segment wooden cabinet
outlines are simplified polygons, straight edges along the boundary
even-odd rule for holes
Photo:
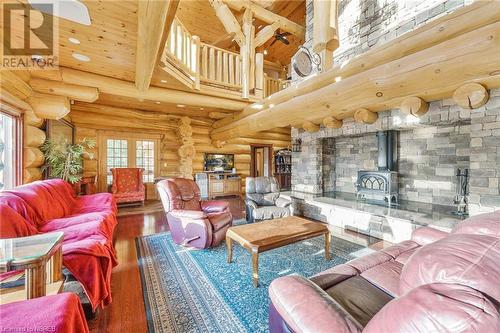
[[[281,190],[291,190],[291,180],[292,158],[292,152],[288,149],[282,149],[275,152],[274,163],[275,164],[274,175],[280,185]]]
[[[228,173],[208,173],[208,195],[211,199],[216,197],[223,196],[229,196],[233,195],[240,196],[241,194],[241,179],[240,175],[236,174]]]

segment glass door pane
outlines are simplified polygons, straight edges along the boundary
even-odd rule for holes
[[[153,141],[138,140],[136,143],[136,167],[144,169],[143,178],[144,183],[150,183],[154,182],[155,168],[155,158],[154,154],[155,150],[155,144]]]
[[[107,185],[112,184],[112,177],[111,168],[115,168],[128,167],[128,144],[127,140],[113,139],[107,139],[106,143],[107,155],[106,165],[107,175]]]

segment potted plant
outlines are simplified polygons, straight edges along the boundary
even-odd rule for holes
[[[60,178],[73,184],[81,180],[83,168],[83,157],[86,156],[93,160],[93,154],[87,150],[95,148],[95,141],[91,139],[85,138],[82,141],[76,144],[71,144],[64,140],[55,141],[51,139],[47,139],[41,147],[41,149],[44,153],[46,163],[43,169],[49,169],[49,177],[54,178]]]

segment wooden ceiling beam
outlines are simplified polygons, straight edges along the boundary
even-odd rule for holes
[[[266,26],[263,28],[256,34],[255,39],[255,46],[256,48],[261,46],[268,40],[274,36],[274,32],[278,29],[279,25],[279,24],[275,22],[273,24]]]
[[[287,18],[274,13],[254,3],[249,1],[237,0],[224,0],[224,3],[230,8],[236,11],[240,12],[244,9],[250,9],[255,17],[269,24],[277,23],[280,29],[284,31],[289,32],[298,37],[304,39],[306,30],[305,27],[292,21]]]
[[[209,0],[210,4],[214,9],[217,16],[221,22],[225,29],[237,43],[241,47],[244,45],[245,37],[238,21],[231,11],[227,5],[222,2],[222,0]]]
[[[332,76],[330,84],[305,94],[297,92],[296,96],[270,108],[266,108],[230,124],[213,130],[211,136],[213,140],[226,140],[269,129],[278,126],[284,126],[295,123],[300,120],[314,122],[328,116],[343,119],[352,116],[354,111],[360,108],[367,108],[374,113],[399,107],[406,98],[417,95],[427,101],[450,97],[457,88],[468,82],[479,82],[488,89],[500,87],[500,75],[496,74],[498,67],[498,54],[500,54],[500,15],[496,22],[452,38],[409,55],[399,58],[399,53],[393,54],[393,58],[373,68],[337,81]],[[467,70],[463,71],[463,64],[467,64]],[[304,113],[305,108],[310,112]]]
[[[139,100],[157,101],[166,103],[179,104],[201,107],[207,107],[233,111],[240,111],[246,107],[249,103],[247,102],[230,99],[199,94],[185,91],[155,87],[150,87],[147,91],[143,92],[139,91],[133,83],[113,78],[90,73],[64,67],[60,67],[62,81],[66,83],[78,85],[98,88],[101,93],[132,98]]]
[[[157,62],[162,41],[164,34],[168,32],[170,25],[166,26],[167,20],[167,16],[172,17],[177,8],[178,1],[164,0],[142,0],[138,2],[138,29],[137,36],[136,59],[135,84],[140,91],[146,91],[149,87],[155,66]]]

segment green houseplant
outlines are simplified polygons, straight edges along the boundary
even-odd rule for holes
[[[78,143],[72,145],[65,140],[56,141],[48,138],[41,147],[41,149],[44,153],[46,162],[44,169],[49,168],[51,178],[60,178],[71,183],[75,183],[81,180],[83,168],[83,160],[84,156],[88,156],[92,160],[94,155],[87,150],[95,148],[95,141],[91,139],[85,138]]]

